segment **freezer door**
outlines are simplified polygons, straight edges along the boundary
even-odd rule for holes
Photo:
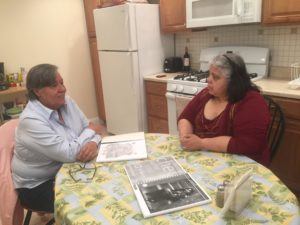
[[[159,6],[156,4],[136,4],[136,12],[135,10],[136,17],[136,21],[137,39],[138,47],[139,67],[141,75],[143,76],[151,74],[160,73],[163,69],[163,63],[165,58],[174,55],[174,42],[173,35],[167,34],[161,34],[160,30],[159,13]]]
[[[135,4],[124,4],[122,5],[116,6],[97,9],[94,10],[94,16],[96,32],[98,50],[121,51],[136,51],[137,49],[136,31],[135,18]]]
[[[141,91],[138,70],[138,64],[137,52],[115,52],[99,51],[99,57],[103,90],[107,127],[108,131],[114,134],[119,134],[132,132],[143,131],[144,127],[143,126],[142,109],[141,95],[144,95]]]

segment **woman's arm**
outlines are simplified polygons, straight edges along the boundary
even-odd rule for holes
[[[229,141],[228,152],[232,153],[253,155],[251,154],[261,154],[262,148],[266,147],[266,135],[270,117],[267,106],[263,98],[257,93],[251,91],[239,105],[234,116],[233,129],[233,138]]]
[[[193,132],[193,126],[189,120],[185,119],[180,119],[178,122],[178,126],[179,136],[180,138],[186,135],[194,133]]]
[[[16,136],[18,143],[22,143],[23,148],[28,149],[33,154],[36,152],[40,153],[51,159],[55,161],[62,162],[72,162],[76,161],[76,157],[84,143],[86,143],[94,136],[95,132],[87,128],[79,137],[74,137],[74,139],[70,140],[63,135],[61,135],[51,128],[51,125],[45,121],[37,119],[31,118],[27,118],[20,121],[17,131]]]
[[[221,136],[210,138],[201,138],[194,134],[190,134],[186,135],[181,138],[180,139],[182,147],[187,150],[209,150],[217,152],[227,152],[228,145],[231,138],[230,136]]]

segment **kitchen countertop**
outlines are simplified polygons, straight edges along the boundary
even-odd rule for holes
[[[263,94],[274,96],[283,97],[289,98],[300,99],[300,88],[296,89],[290,89],[288,84],[289,80],[276,79],[268,78],[269,79],[264,79],[253,82],[262,89]],[[157,82],[167,82],[167,80],[172,78],[179,74],[182,74],[182,72],[177,72],[179,73],[159,73],[145,76],[144,79],[145,80]]]
[[[288,82],[290,81],[286,80],[274,79],[268,78],[270,79],[265,79],[259,80],[255,82],[254,83],[262,89],[263,94],[274,96],[283,97],[289,98],[300,99],[300,89],[293,89],[289,88]]]
[[[172,73],[162,73],[164,72],[160,73],[149,75],[144,76],[144,80],[152,81],[157,82],[167,82],[167,80],[172,78],[179,74],[182,74],[182,72]]]

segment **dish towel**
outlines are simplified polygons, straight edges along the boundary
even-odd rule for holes
[[[176,110],[176,118],[178,118],[184,109],[187,105],[192,99],[194,96],[178,95],[177,94],[175,98]]]

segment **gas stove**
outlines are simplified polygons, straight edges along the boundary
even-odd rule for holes
[[[216,55],[228,52],[233,52],[237,54],[241,55],[245,62],[250,79],[253,81],[259,80],[266,76],[268,71],[269,54],[269,50],[265,48],[251,47],[230,46],[226,47],[218,47],[203,49],[200,55],[200,70],[195,72],[195,70],[176,75],[175,77],[168,80],[167,85],[167,91],[175,93],[191,95],[195,95],[207,86],[207,78],[209,74],[209,63]]]

